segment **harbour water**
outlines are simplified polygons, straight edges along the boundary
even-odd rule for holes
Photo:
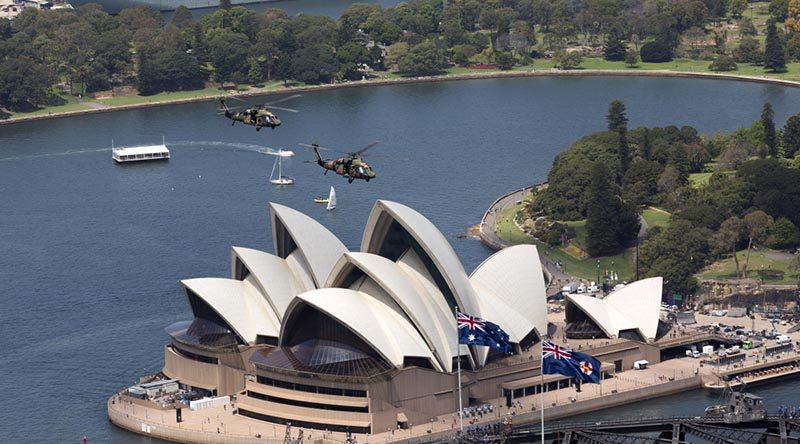
[[[157,371],[163,363],[164,326],[192,316],[177,281],[187,277],[228,276],[231,244],[272,251],[266,202],[275,201],[303,211],[331,229],[350,249],[358,249],[364,224],[375,198],[402,201],[426,215],[444,232],[470,273],[490,252],[476,240],[457,238],[467,225],[478,222],[484,209],[501,193],[545,178],[554,156],[579,137],[604,128],[607,102],[619,98],[627,104],[630,126],[693,125],[704,134],[729,131],[758,119],[763,102],[772,102],[779,123],[800,110],[800,89],[730,81],[663,78],[590,77],[582,78],[516,78],[401,85],[308,93],[290,104],[301,113],[279,113],[284,125],[273,131],[236,125],[217,115],[214,102],[170,106],[0,126],[0,348],[4,355],[0,363],[0,435],[5,442],[77,442],[84,433],[91,443],[142,443],[150,441],[109,426],[104,408],[107,397],[143,373]],[[315,138],[324,146],[356,149],[375,140],[383,141],[368,156],[378,175],[376,181],[351,183],[305,162],[313,156],[298,144]],[[658,415],[697,414],[716,397],[699,391],[591,415]],[[116,166],[111,158],[111,138],[120,146],[159,143],[163,134],[173,157],[167,162]],[[296,185],[280,188],[267,183],[273,157],[258,152],[266,147],[292,149],[298,155],[283,161],[284,173],[295,177]],[[790,381],[752,390],[767,397],[767,408],[793,403],[800,383]],[[338,205],[332,212],[312,200],[326,195],[331,185],[336,186]]]

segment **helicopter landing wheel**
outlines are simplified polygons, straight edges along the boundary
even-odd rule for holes
[[[261,127],[256,127],[257,132],[260,132]]]
[[[364,180],[366,180],[366,182],[369,182],[370,179],[368,178]]]
[[[348,183],[352,183],[353,182],[353,178],[349,178],[348,181]]]

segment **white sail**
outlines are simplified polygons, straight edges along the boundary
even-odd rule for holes
[[[270,183],[277,185],[289,185],[294,184],[294,179],[288,176],[284,176],[282,173],[282,156],[276,154],[276,161],[273,166],[269,179]],[[278,168],[278,174],[275,178],[275,169],[276,165]]]
[[[336,206],[336,196],[335,191],[333,187],[331,187],[328,199],[327,210],[331,210],[335,208]]]

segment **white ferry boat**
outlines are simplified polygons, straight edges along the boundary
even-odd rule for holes
[[[112,158],[118,163],[134,162],[138,161],[155,160],[166,160],[170,158],[170,153],[162,138],[162,144],[149,146],[123,147],[115,148],[112,139]]]

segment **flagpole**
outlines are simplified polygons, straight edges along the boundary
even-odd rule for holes
[[[460,349],[460,345],[458,327],[458,320],[456,326],[456,342],[457,364],[458,395],[458,404],[459,408],[458,412],[459,420],[459,430],[462,435],[463,433],[463,416],[461,378]],[[458,308],[459,307],[455,306],[455,314],[457,320],[458,318]]]
[[[544,340],[543,337],[540,341],[540,374],[541,378],[540,393],[541,408],[540,409],[541,439],[541,443],[544,444],[545,440],[544,433],[544,384],[544,361],[543,344]]]

